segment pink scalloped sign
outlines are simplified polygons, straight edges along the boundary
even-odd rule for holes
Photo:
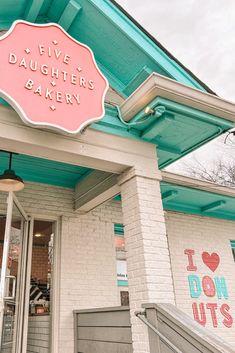
[[[108,82],[99,69],[95,61],[94,56],[90,48],[69,36],[61,27],[56,24],[37,25],[22,21],[15,21],[7,33],[0,38],[0,94],[17,112],[25,123],[35,127],[46,127],[72,134],[78,133],[88,125],[101,119],[104,115],[104,100],[108,87]]]

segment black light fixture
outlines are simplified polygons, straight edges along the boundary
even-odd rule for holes
[[[23,189],[24,187],[24,183],[22,179],[18,176],[16,175],[14,169],[13,171],[11,167],[12,165],[12,159],[13,153],[11,152],[6,152],[9,153],[9,168],[6,170],[4,172],[1,176],[0,174],[0,190],[9,192],[10,191],[19,191]],[[5,152],[7,151],[3,151],[1,152]]]

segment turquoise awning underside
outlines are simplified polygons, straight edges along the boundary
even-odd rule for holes
[[[198,148],[200,146],[220,135],[233,127],[231,122],[218,117],[195,109],[166,99],[159,97],[154,100],[154,107],[165,106],[165,113],[159,118],[148,118],[145,123],[130,127],[123,124],[118,117],[118,111],[115,107],[106,106],[106,116],[98,123],[93,124],[91,128],[133,139],[137,139],[155,144],[157,148],[158,162],[158,167],[161,169],[167,166]]]
[[[34,182],[64,187],[70,188],[74,188],[77,183],[83,178],[90,173],[90,169],[82,167],[64,163],[23,155],[13,155],[12,168],[25,182]],[[0,152],[0,174],[2,174],[5,169],[8,169],[9,159],[9,154],[4,152]]]
[[[163,202],[163,206],[165,210],[172,211],[181,212],[189,214],[193,214],[201,216],[211,217],[235,221],[235,197],[226,196],[213,192],[204,191],[188,187],[181,186],[164,182],[161,182],[161,191]]]

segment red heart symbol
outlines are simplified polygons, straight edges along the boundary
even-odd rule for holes
[[[218,254],[216,253],[212,253],[211,255],[207,252],[203,252],[202,255],[202,259],[204,263],[210,270],[214,272],[217,268],[220,262],[220,258]]]

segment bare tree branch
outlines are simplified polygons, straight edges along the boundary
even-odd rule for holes
[[[216,160],[210,165],[206,165],[200,162],[194,157],[190,163],[182,162],[182,167],[186,174],[198,179],[205,180],[222,185],[226,186],[235,187],[235,160],[225,161],[221,159]]]

